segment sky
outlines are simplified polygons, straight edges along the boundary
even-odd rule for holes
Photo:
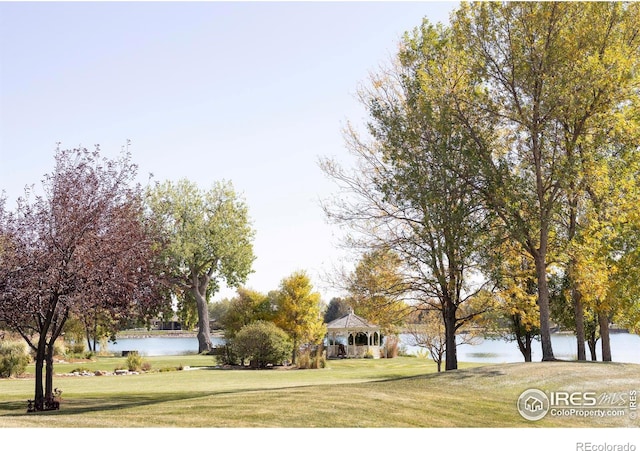
[[[390,62],[404,33],[418,26],[426,16],[431,23],[446,22],[458,2],[84,2],[0,2],[0,191],[4,191],[11,209],[27,185],[36,184],[53,169],[54,148],[100,147],[103,155],[114,158],[128,141],[133,160],[139,167],[139,180],[145,184],[151,173],[155,181],[190,179],[206,191],[216,181],[229,180],[246,202],[256,235],[254,242],[255,263],[245,286],[265,293],[278,287],[282,279],[299,270],[306,271],[325,302],[341,292],[326,281],[336,269],[353,260],[353,255],[341,246],[342,230],[327,221],[320,203],[338,190],[318,167],[319,158],[330,157],[348,163],[342,131],[347,122],[364,126],[367,114],[355,95],[359,86],[366,85],[369,74]],[[223,289],[214,299],[231,296],[235,291]]]

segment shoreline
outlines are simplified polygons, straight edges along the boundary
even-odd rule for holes
[[[116,333],[116,339],[148,338],[197,338],[197,331],[170,330],[127,330]],[[224,336],[223,331],[215,331],[210,332],[210,337],[223,338]]]

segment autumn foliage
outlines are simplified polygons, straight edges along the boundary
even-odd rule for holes
[[[100,158],[100,149],[91,152],[85,149],[57,150],[55,157],[55,169],[42,180],[43,195],[36,195],[29,189],[17,203],[16,209],[1,216],[0,283],[0,323],[22,336],[34,353],[36,362],[35,410],[44,410],[52,394],[54,344],[61,334],[66,321],[71,315],[106,314],[115,319],[152,314],[163,301],[159,280],[153,267],[160,242],[154,235],[152,226],[145,218],[140,187],[133,185],[136,169],[126,154],[114,160]],[[46,386],[43,387],[42,372],[46,362]]]

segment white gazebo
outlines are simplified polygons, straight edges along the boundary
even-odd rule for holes
[[[380,358],[381,354],[381,338],[380,327],[369,323],[361,317],[355,314],[351,308],[350,313],[327,324],[327,345],[326,349],[328,358],[339,358],[364,357],[368,354],[374,358]]]

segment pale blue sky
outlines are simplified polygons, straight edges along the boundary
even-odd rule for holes
[[[139,166],[142,181],[151,172],[156,180],[187,178],[208,189],[215,180],[230,180],[247,201],[256,232],[255,247],[256,263],[246,286],[265,292],[277,288],[280,280],[296,270],[306,270],[326,302],[336,293],[324,286],[321,276],[345,260],[344,252],[338,249],[340,231],[327,223],[318,202],[337,189],[317,167],[318,157],[346,155],[341,129],[348,120],[362,125],[366,116],[354,96],[357,87],[367,80],[368,73],[390,60],[403,33],[419,25],[424,16],[433,22],[446,22],[456,2],[81,2],[0,2],[0,189],[7,193],[10,208],[26,184],[37,183],[53,166],[53,152],[58,141],[63,148],[100,146],[106,155],[115,155],[130,138],[132,157]]]

